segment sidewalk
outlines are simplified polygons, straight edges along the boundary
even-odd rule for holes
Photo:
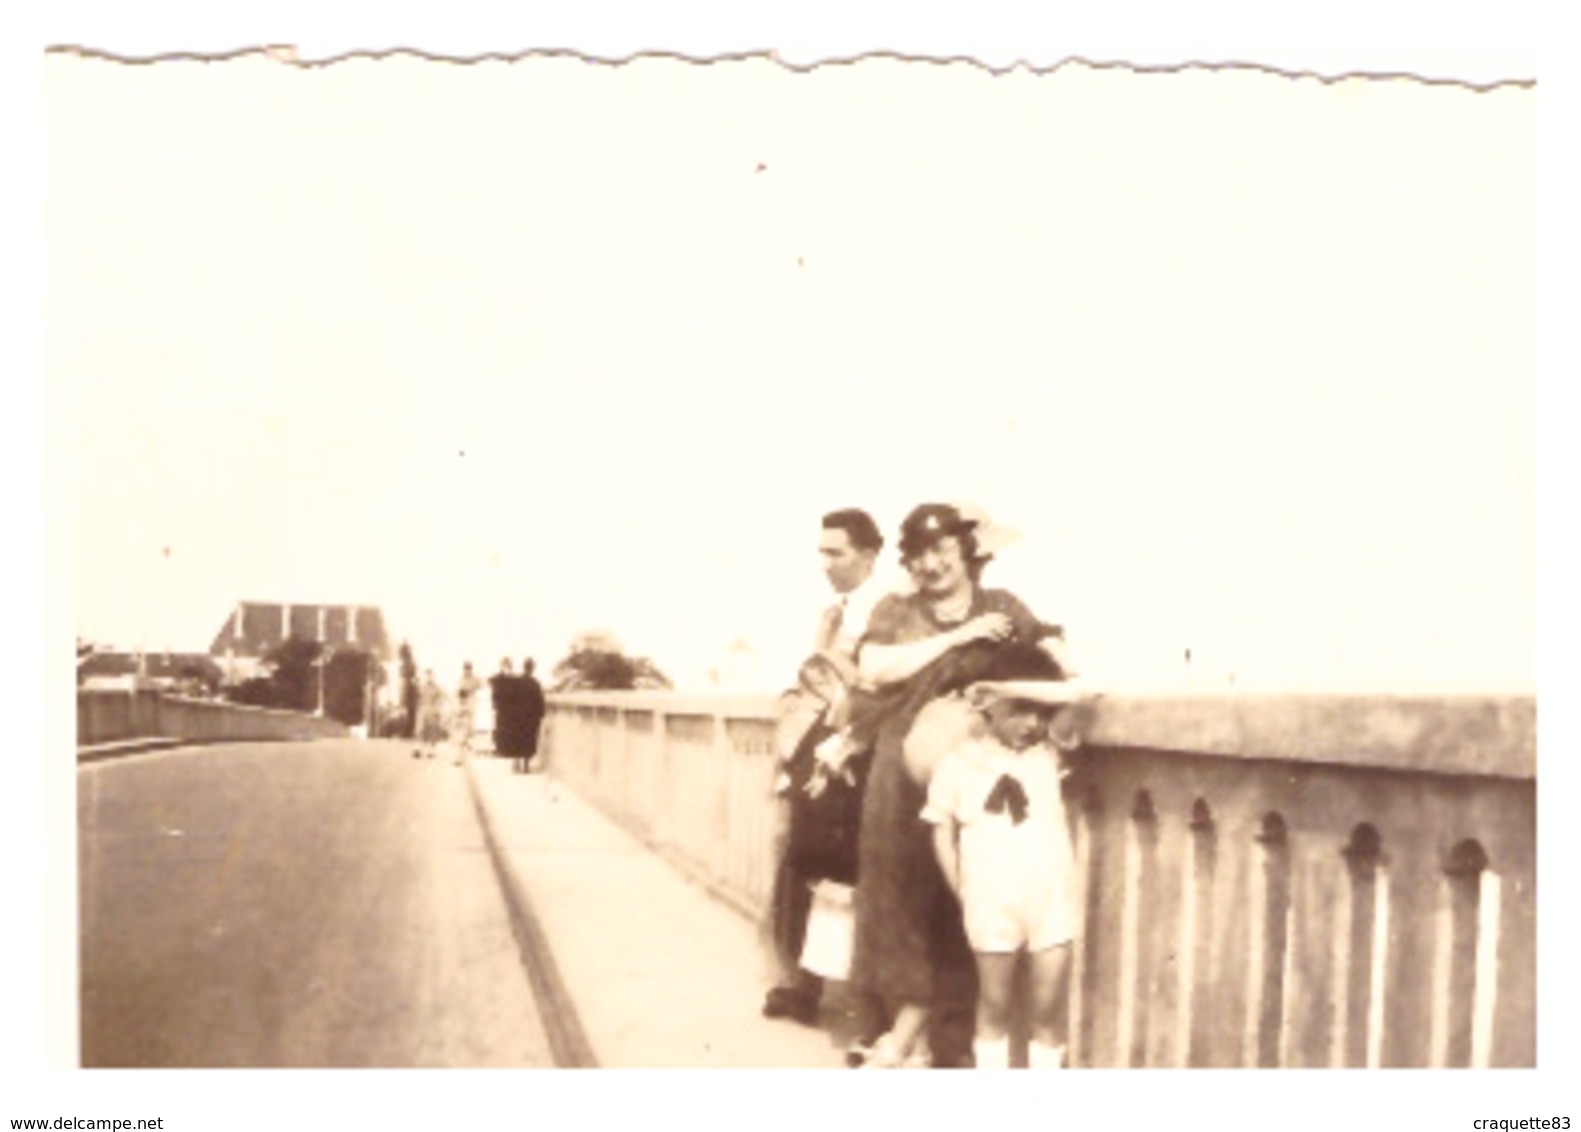
[[[550,976],[566,1000],[572,1046],[582,1037],[596,1065],[625,1068],[837,1068],[843,1066],[843,1048],[832,1029],[814,1029],[760,1016],[766,974],[755,925],[710,895],[547,774],[513,775],[508,760],[478,755],[466,765],[508,886],[517,888],[531,926],[552,957]],[[832,987],[825,1020],[833,1024],[840,997]]]

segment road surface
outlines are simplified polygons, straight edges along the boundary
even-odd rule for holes
[[[348,741],[285,744],[250,744],[188,749],[91,765],[79,772],[79,873],[81,948],[81,1059],[84,1066],[263,1067],[548,1066],[552,1061],[463,771],[442,761],[414,761],[402,744]]]

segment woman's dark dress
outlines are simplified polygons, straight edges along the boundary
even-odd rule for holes
[[[927,791],[906,774],[902,745],[919,710],[937,696],[985,677],[997,645],[979,640],[954,649],[906,680],[862,697],[855,705],[856,726],[876,736],[863,802],[859,839],[852,983],[859,990],[880,996],[891,1008],[906,1003],[962,1006],[975,998],[975,964],[962,927],[960,910],[938,867],[932,848],[932,828],[919,817]],[[888,597],[874,610],[863,644],[908,644],[954,628],[935,619],[926,603],[914,594]],[[1014,640],[1028,644],[1038,638],[1038,621],[1023,603],[1005,590],[977,590],[966,619],[997,611],[1010,617]],[[968,1014],[966,1040],[971,1040]]]

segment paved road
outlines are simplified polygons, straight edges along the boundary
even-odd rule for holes
[[[79,776],[82,1062],[86,1066],[546,1066],[551,1060],[462,770],[438,761],[416,762],[397,744],[330,741],[307,744],[251,744],[148,755],[86,767]]]

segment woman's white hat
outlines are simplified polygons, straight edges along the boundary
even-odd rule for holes
[[[1015,528],[994,521],[984,508],[971,501],[957,500],[952,504],[963,520],[974,524],[979,552],[986,554],[996,554],[1021,541],[1023,537],[1021,532]]]

